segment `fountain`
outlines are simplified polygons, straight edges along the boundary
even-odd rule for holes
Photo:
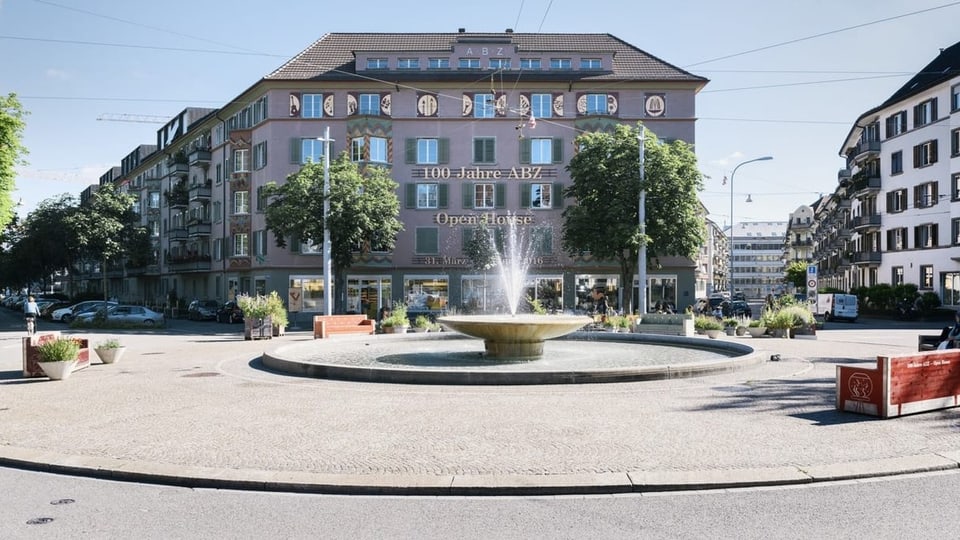
[[[446,316],[438,318],[438,322],[451,329],[472,337],[483,339],[487,356],[493,358],[512,359],[533,359],[541,357],[545,340],[564,336],[579,329],[592,322],[591,318],[583,316],[517,314],[517,310],[524,297],[527,273],[530,265],[530,248],[525,236],[518,230],[515,219],[511,219],[508,213],[508,229],[505,242],[506,257],[501,256],[498,250],[492,248],[511,315],[492,315]],[[488,236],[487,241],[493,244],[493,239]]]

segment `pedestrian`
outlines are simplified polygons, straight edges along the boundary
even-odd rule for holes
[[[600,322],[605,322],[607,316],[608,306],[606,301],[605,290],[598,287],[599,288],[594,289],[593,295],[594,301],[594,313],[600,316]]]
[[[957,340],[960,339],[960,309],[955,314],[955,323],[947,334],[946,338],[938,347],[939,350],[957,348]]]

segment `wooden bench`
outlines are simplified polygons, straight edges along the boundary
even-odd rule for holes
[[[645,314],[640,317],[639,324],[634,325],[633,332],[638,333],[649,333],[667,335],[685,336],[690,337],[694,335],[693,317],[685,314],[655,314]]]
[[[374,321],[365,315],[332,315],[328,316],[313,316],[313,323],[314,339],[328,338],[331,334],[374,334],[375,330]]]
[[[940,335],[918,335],[918,351],[921,352],[925,351],[936,350],[938,346],[947,336],[952,327],[948,326],[944,327]]]
[[[887,418],[958,406],[960,402],[960,349],[949,349],[915,353],[901,356],[878,356],[876,367],[848,366],[837,366],[836,393],[836,409]]]

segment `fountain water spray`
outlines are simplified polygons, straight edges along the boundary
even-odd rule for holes
[[[518,228],[516,216],[507,212],[507,226],[504,242],[504,256],[493,246],[495,255],[510,314],[515,316],[521,301],[525,298],[526,280],[532,257],[532,250],[526,234]],[[494,239],[489,236],[489,242],[494,243]]]

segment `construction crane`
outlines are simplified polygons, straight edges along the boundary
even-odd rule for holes
[[[162,124],[167,122],[170,118],[166,116],[117,113],[103,113],[95,119],[99,121],[125,122],[142,123],[153,123]]]

